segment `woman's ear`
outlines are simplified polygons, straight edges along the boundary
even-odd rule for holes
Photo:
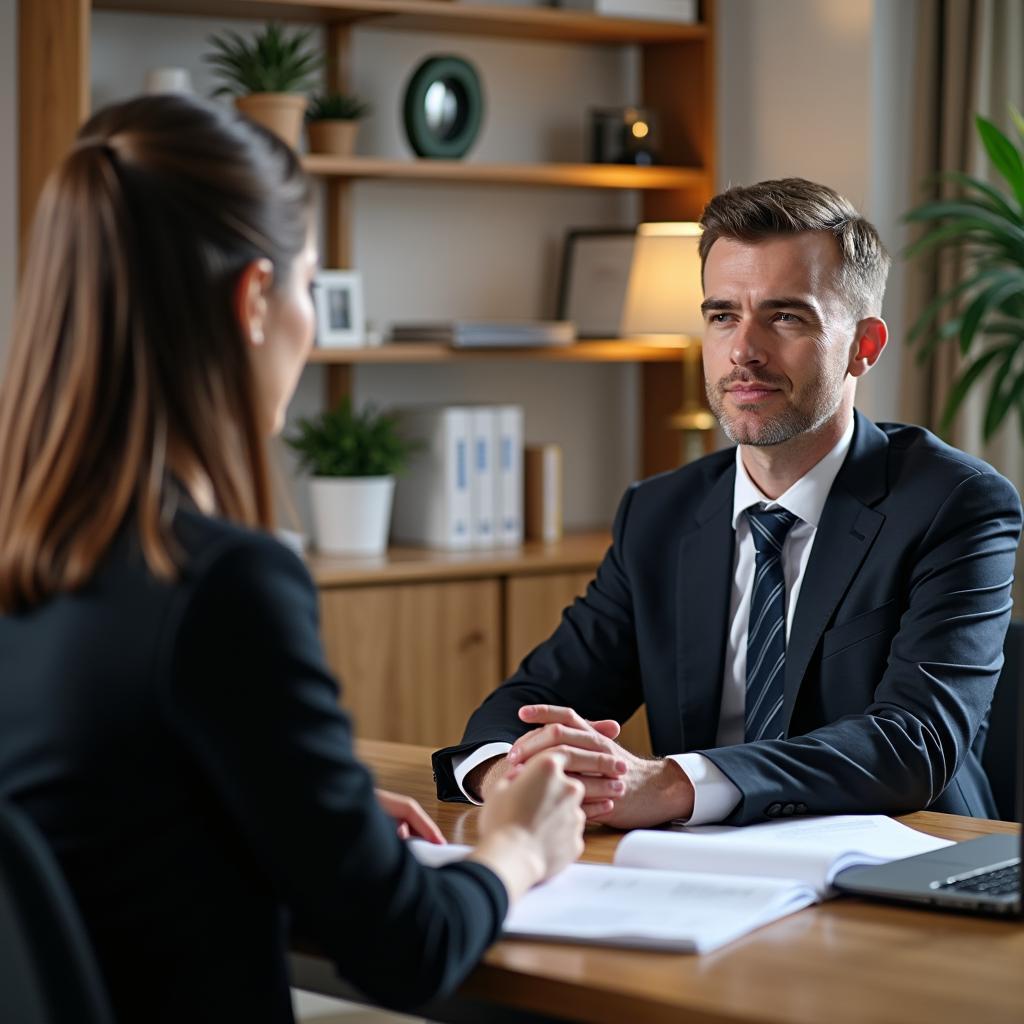
[[[239,278],[235,288],[234,301],[235,314],[244,337],[249,344],[255,346],[262,345],[264,341],[267,315],[267,297],[274,283],[273,264],[265,257],[254,260],[247,264]]]

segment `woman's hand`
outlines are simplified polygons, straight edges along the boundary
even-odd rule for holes
[[[438,845],[446,844],[446,840],[437,825],[423,809],[417,801],[411,798],[385,790],[376,789],[375,793],[378,801],[387,814],[399,824],[397,830],[399,838],[406,839],[414,835]]]
[[[586,817],[581,805],[585,790],[582,782],[566,775],[567,757],[564,752],[546,751],[533,758],[510,779],[505,778],[494,784],[478,820],[481,840],[470,858],[488,866],[503,880],[512,902],[533,885],[556,874],[583,852],[583,833]]]

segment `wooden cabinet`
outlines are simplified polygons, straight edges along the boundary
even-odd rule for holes
[[[308,563],[321,592],[321,629],[327,660],[343,684],[342,704],[353,714],[358,737],[439,746],[457,742],[472,711],[559,623],[563,610],[584,592],[609,544],[608,534],[598,532],[567,537],[557,544],[528,543],[522,550],[446,553],[427,553],[417,548],[395,548],[380,559],[311,556]],[[638,754],[650,752],[642,708],[625,728],[623,742]]]
[[[562,612],[579,596],[583,595],[594,574],[590,572],[550,573],[509,577],[506,582],[505,600],[506,674],[510,674],[529,651],[548,636],[561,619]],[[641,755],[650,755],[651,749],[644,707],[641,707],[624,726],[620,740],[630,750]]]
[[[322,636],[328,661],[343,683],[343,704],[354,716],[357,736],[437,746],[455,742],[461,736],[468,715],[501,679],[500,581],[494,579],[373,586],[337,587],[321,589]]]

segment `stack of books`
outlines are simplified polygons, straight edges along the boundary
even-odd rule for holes
[[[689,24],[697,23],[698,17],[698,7],[697,0],[559,0],[559,6],[570,9],[583,10],[606,16],[668,21]]]
[[[396,542],[452,549],[521,545],[523,537],[523,409],[518,406],[442,406],[399,411],[402,435],[418,444],[407,471],[398,478],[391,534]]]
[[[392,342],[429,342],[449,345],[455,348],[495,347],[528,347],[572,344],[576,337],[574,324],[568,321],[498,320],[457,320],[444,322],[397,324],[392,328]]]

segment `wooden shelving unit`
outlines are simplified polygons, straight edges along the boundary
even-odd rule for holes
[[[323,24],[326,28],[327,86],[345,91],[355,26],[517,40],[536,44],[631,45],[639,47],[641,102],[658,110],[663,138],[662,166],[646,168],[565,164],[516,164],[307,156],[306,169],[325,180],[326,265],[351,267],[350,228],[354,183],[362,180],[430,182],[465,187],[509,186],[638,190],[645,220],[695,220],[710,196],[715,178],[714,127],[714,0],[702,0],[701,24],[687,25],[614,18],[548,8],[488,6],[442,0],[19,0],[19,227],[24,241],[43,181],[68,148],[79,125],[89,113],[91,16],[93,9],[218,18],[279,19]],[[311,554],[307,561],[320,589],[323,639],[330,666],[342,677],[358,684],[348,688],[346,699],[364,736],[436,745],[457,737],[469,710],[552,628],[563,608],[585,589],[610,540],[605,530],[567,537],[555,545],[529,544],[514,550],[456,552],[395,548],[379,559],[340,559]],[[311,362],[324,364],[328,401],[350,392],[356,366],[365,365],[497,361],[636,362],[639,366],[643,474],[660,471],[678,463],[680,436],[667,425],[681,403],[684,344],[656,345],[638,340],[604,340],[558,348],[466,351],[425,344],[314,352]],[[642,735],[635,734],[629,745],[642,751]]]
[[[612,541],[606,529],[568,534],[559,542],[547,543],[533,541],[516,548],[457,551],[442,551],[413,547],[392,547],[382,556],[333,556],[310,551],[305,560],[318,586],[329,587],[449,580],[461,580],[542,573],[590,572],[603,556]]]
[[[533,40],[617,44],[635,44],[703,40],[708,34],[707,24],[686,25],[636,19],[601,17],[583,12],[536,7],[489,6],[446,0],[94,0],[95,9],[226,18],[252,18],[309,21],[348,26],[361,24],[376,28]]]
[[[678,363],[687,344],[617,340],[578,341],[570,345],[543,347],[457,349],[442,344],[428,343],[387,343],[374,347],[346,349],[314,349],[309,358],[309,363],[338,366],[480,362],[547,362]]]
[[[498,164],[422,159],[402,161],[354,157],[345,158],[312,154],[304,156],[303,165],[309,173],[325,178],[397,180],[466,184],[613,189],[625,190],[706,189],[708,182],[703,169],[661,166],[639,167],[622,165],[568,164]]]

